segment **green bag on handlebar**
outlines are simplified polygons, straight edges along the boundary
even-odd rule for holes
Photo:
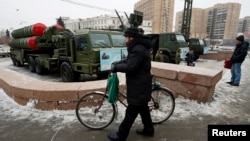
[[[119,81],[118,77],[116,73],[112,73],[110,77],[109,77],[107,81],[108,81],[108,102],[113,104],[114,103],[117,101],[119,92]]]

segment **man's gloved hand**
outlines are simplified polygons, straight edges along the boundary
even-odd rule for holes
[[[117,64],[121,61],[115,61],[111,63],[115,65]]]
[[[115,64],[113,62],[111,65],[111,72],[113,72],[113,73],[117,72],[116,69]]]

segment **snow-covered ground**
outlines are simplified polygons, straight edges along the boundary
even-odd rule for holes
[[[245,61],[242,65],[242,78],[241,83],[239,87],[231,86],[225,83],[231,78],[230,70],[223,68],[223,61],[207,60],[199,60],[196,62],[196,67],[204,67],[206,68],[223,70],[223,77],[216,86],[215,93],[212,102],[204,104],[200,104],[195,101],[193,101],[179,97],[176,100],[176,105],[174,113],[171,118],[171,121],[180,120],[185,120],[194,116],[198,117],[201,121],[204,116],[211,116],[213,117],[222,116],[229,119],[237,119],[243,123],[250,123],[250,106],[249,102],[250,98],[250,86],[249,88],[250,80],[250,72],[249,74],[250,66],[250,59],[248,56]],[[50,121],[54,121],[55,124],[51,125],[54,130],[60,129],[70,123],[78,123],[74,110],[63,111],[59,110],[47,111],[43,111],[35,109],[33,103],[29,102],[26,106],[21,106],[17,104],[9,97],[6,94],[1,88],[0,90],[0,110],[1,114],[0,119],[2,121],[11,121],[28,120],[32,123],[37,123],[44,124]],[[124,116],[124,107],[119,105],[119,117],[114,121],[119,123],[123,118]],[[181,63],[180,65],[185,65],[185,63]],[[248,110],[243,109],[249,107]],[[1,67],[5,65],[0,65]]]

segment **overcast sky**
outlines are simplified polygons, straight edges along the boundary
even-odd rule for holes
[[[69,3],[62,0],[0,0],[0,30],[4,29],[17,28],[33,24],[39,22],[43,23],[48,26],[55,24],[55,19],[61,16],[63,17],[78,18],[87,18],[95,16],[99,16],[105,14],[115,14],[114,12],[110,12],[106,10],[112,10],[111,11],[115,9],[119,11],[126,11],[129,15],[129,13],[133,12],[133,8],[135,3],[140,0],[71,0],[77,2],[91,6],[93,6],[96,8],[90,8],[85,6],[81,6],[74,4]],[[250,6],[250,0],[193,0],[193,8],[206,8],[211,7],[218,3],[235,2],[242,4],[241,7],[241,13],[240,17],[250,16],[250,13],[248,9]],[[183,10],[184,6],[184,0],[175,0],[175,12]],[[97,9],[99,8],[104,8],[105,10]],[[124,15],[123,13],[120,14]]]

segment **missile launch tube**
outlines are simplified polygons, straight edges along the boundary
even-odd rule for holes
[[[23,38],[35,36],[42,36],[47,27],[45,27],[47,26],[41,23],[36,23],[36,24],[28,26],[21,28],[15,30],[11,33],[12,37],[17,39],[18,38]]]
[[[13,48],[19,48],[30,49],[35,50],[37,49],[36,40],[37,37],[35,36],[31,37],[25,38],[13,39],[9,42],[9,46]]]

